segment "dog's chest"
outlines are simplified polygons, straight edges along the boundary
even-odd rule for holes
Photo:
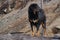
[[[37,18],[36,20],[31,20],[35,23],[39,21]]]

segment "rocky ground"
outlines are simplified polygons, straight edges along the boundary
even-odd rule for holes
[[[60,38],[56,37],[47,37],[47,38],[42,36],[40,37],[33,37],[29,35],[18,33],[20,34],[10,34],[0,35],[0,40],[60,40]]]
[[[47,35],[45,36],[49,38],[42,37],[44,36],[44,35],[38,38],[39,37],[31,37],[31,31],[28,19],[27,15],[28,16],[27,14],[29,13],[27,13],[29,5],[32,3],[38,3],[36,4],[40,5],[39,0],[36,1],[36,0],[33,2],[28,2],[26,6],[27,7],[24,7],[21,11],[20,9],[16,10],[14,10],[10,13],[6,15],[1,15],[0,18],[0,34],[1,32],[0,40],[59,40],[60,36],[59,37],[60,33],[59,35],[60,32],[58,32],[58,35],[54,34],[53,35],[52,28],[54,27],[58,27],[56,26],[60,27],[60,13],[55,12],[51,12],[57,7],[58,2],[57,4],[58,1],[57,1],[53,2],[53,1],[47,4],[44,4],[43,8],[45,11],[46,16],[47,20],[47,24],[46,22],[47,26],[47,33],[46,31]],[[42,28],[41,26],[40,31],[40,32],[42,32],[41,28],[42,30]],[[22,32],[22,34],[19,33]],[[56,2],[56,4],[54,3]],[[43,33],[41,33],[39,33],[41,34]],[[53,7],[53,5],[54,5],[54,6]],[[11,33],[12,33],[12,34],[11,35]],[[8,37],[8,38],[7,39],[7,37]]]

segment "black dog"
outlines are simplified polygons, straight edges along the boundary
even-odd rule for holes
[[[44,33],[47,33],[45,32],[46,30],[46,17],[44,13],[43,9],[42,9],[35,3],[34,3],[30,5],[28,9],[28,16],[31,27],[32,32],[32,36],[34,36],[33,26],[36,26],[37,30],[37,35],[38,37],[40,33],[39,32],[39,28],[42,23],[43,30],[44,28]]]

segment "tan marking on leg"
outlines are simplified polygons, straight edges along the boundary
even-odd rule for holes
[[[46,37],[47,36],[46,29],[44,29],[44,36]]]
[[[43,26],[44,26],[43,22],[42,21],[42,26],[44,30],[44,33],[43,33],[45,37],[47,35],[46,30]]]
[[[34,32],[32,32],[32,36],[34,37]]]
[[[44,25],[43,22],[41,23],[43,28]]]
[[[39,38],[40,35],[40,31],[38,29],[38,32],[36,34]]]

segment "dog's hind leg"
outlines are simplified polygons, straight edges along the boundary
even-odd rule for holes
[[[44,31],[44,35],[46,35],[46,22],[44,22],[46,21],[42,22],[42,26]]]

